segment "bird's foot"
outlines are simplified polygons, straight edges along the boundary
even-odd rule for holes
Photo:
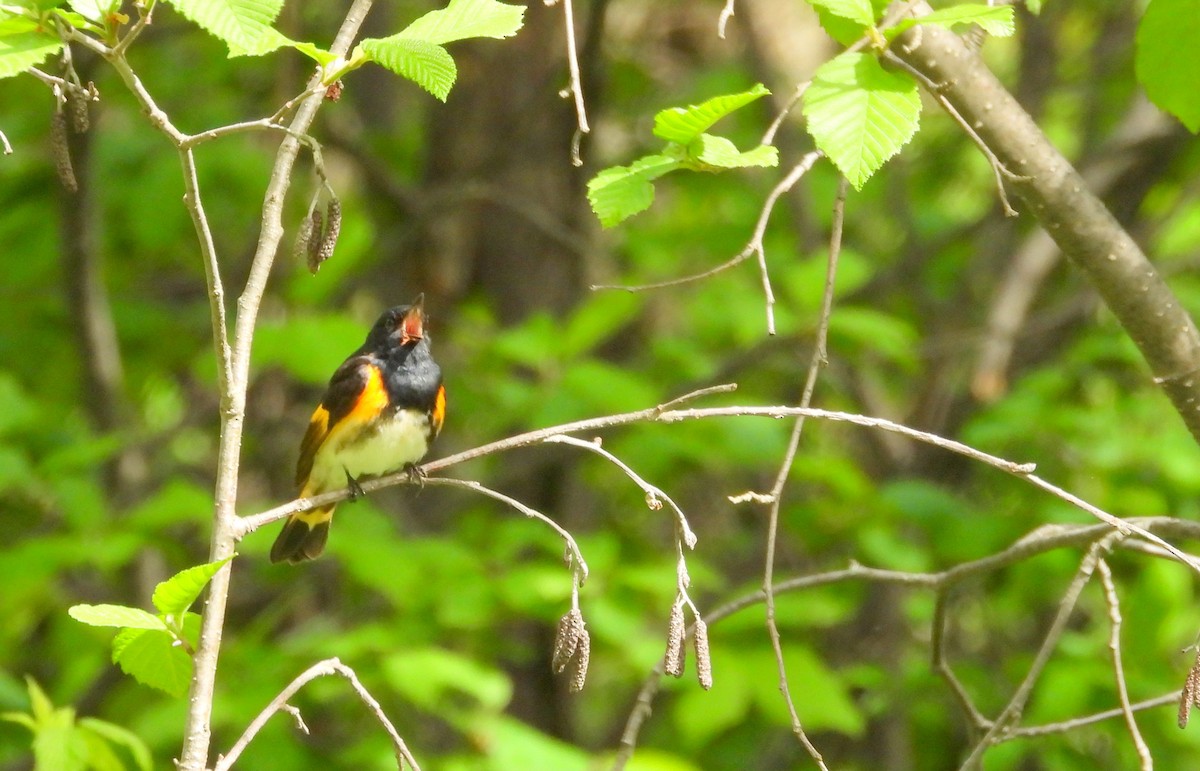
[[[345,468],[347,487],[350,491],[350,495],[349,500],[353,502],[359,498],[365,496],[365,492],[362,488],[357,479]]]

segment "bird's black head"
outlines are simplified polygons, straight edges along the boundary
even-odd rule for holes
[[[376,322],[367,338],[367,347],[411,347],[428,338],[425,328],[426,318],[423,305],[423,293],[410,304],[392,307],[385,311]]]

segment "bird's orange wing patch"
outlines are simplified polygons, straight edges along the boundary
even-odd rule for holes
[[[444,422],[446,406],[446,390],[444,385],[439,385],[434,404],[430,417],[433,438],[439,434]]]

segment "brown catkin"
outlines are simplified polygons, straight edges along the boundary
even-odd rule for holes
[[[71,117],[72,129],[77,134],[84,134],[90,129],[89,100],[88,93],[77,88],[69,88],[67,92],[66,101]]]
[[[1181,729],[1185,728],[1190,718],[1191,707],[1200,703],[1200,653],[1198,653],[1197,658],[1187,676],[1181,693],[1178,717],[1178,724]]]
[[[50,136],[52,153],[55,161],[56,172],[63,187],[70,192],[74,193],[78,191],[78,185],[71,160],[67,134],[67,120],[65,114],[57,110],[52,116]]]
[[[572,660],[572,665],[570,674],[569,691],[575,693],[581,692],[585,684],[590,658],[590,634],[582,627],[575,655]]]
[[[703,619],[696,618],[693,629],[693,639],[698,679],[702,689],[710,690],[713,684],[711,658],[710,653],[707,626]]]
[[[307,242],[307,263],[311,273],[316,273],[319,268],[321,261],[319,257],[320,248],[323,241],[324,223],[324,217],[321,211],[314,208],[309,219],[310,236]]]
[[[560,619],[556,632],[551,663],[552,671],[556,674],[561,674],[575,657],[582,636],[586,634],[585,626],[581,613],[578,608],[573,608]]]
[[[301,222],[298,229],[293,246],[293,258],[297,260],[304,260],[307,262],[309,258],[309,249],[313,236],[313,232],[314,228],[312,220],[306,217]],[[310,264],[309,268],[311,272],[316,272]]]
[[[326,229],[322,239],[320,251],[321,261],[323,262],[332,256],[339,235],[342,222],[342,211],[340,200],[336,198],[331,198],[327,205],[326,214]]]
[[[684,670],[686,655],[683,644],[685,631],[684,618],[682,605],[677,603],[672,608],[669,621],[667,648],[664,661],[664,672],[674,677],[681,677]]]

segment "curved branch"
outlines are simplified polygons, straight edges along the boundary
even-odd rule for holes
[[[1200,335],[1193,320],[1127,231],[1088,189],[1083,178],[1055,148],[1034,121],[972,50],[956,34],[933,25],[916,26],[897,37],[892,52],[934,85],[935,91],[959,113],[1013,176],[1007,180],[1067,257],[1084,271],[1136,345],[1193,436],[1200,442]]]

